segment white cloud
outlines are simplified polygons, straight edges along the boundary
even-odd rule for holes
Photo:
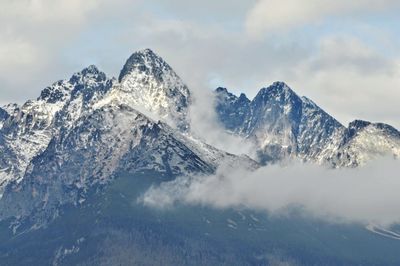
[[[400,3],[395,0],[385,0],[381,1],[369,0],[355,0],[351,1],[341,0],[334,1],[326,0],[259,0],[249,12],[247,16],[246,27],[249,34],[253,36],[259,37],[268,32],[279,30],[285,30],[311,23],[315,23],[328,17],[337,16],[347,16],[356,14],[381,11],[399,7]]]
[[[164,183],[158,187],[152,187],[139,200],[146,205],[154,207],[170,207],[177,203],[211,206],[217,208],[244,207],[268,212],[273,215],[287,215],[292,208],[298,208],[303,211],[305,215],[309,215],[332,222],[355,222],[365,224],[373,223],[385,226],[400,222],[400,195],[398,191],[400,184],[398,173],[400,169],[400,161],[387,158],[371,164],[362,168],[337,170],[327,169],[314,165],[295,164],[290,166],[269,166],[261,168],[253,172],[246,171],[241,168],[221,167],[216,174],[211,176],[183,177],[173,181]]]
[[[376,51],[358,39],[348,36],[332,36],[321,39],[316,54],[302,61],[291,70],[292,75],[288,75],[287,81],[295,87],[299,88],[299,92],[313,99],[330,113],[344,123],[357,119],[361,119],[385,122],[400,128],[398,119],[400,110],[396,107],[400,94],[400,59],[394,58],[387,58]]]

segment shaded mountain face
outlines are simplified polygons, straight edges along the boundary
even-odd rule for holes
[[[343,166],[355,166],[362,165],[378,157],[391,156],[389,157],[400,158],[400,132],[396,129],[389,125],[381,123],[374,123],[358,120],[351,122],[343,135],[341,144],[335,154],[331,158],[336,165]]]
[[[7,111],[1,108],[0,109],[0,131],[3,126],[4,121],[9,117],[9,115]]]
[[[264,164],[290,158],[298,158],[305,161],[313,161],[322,164],[327,163],[335,167],[352,166],[363,164],[377,156],[388,155],[399,156],[399,138],[398,131],[390,126],[382,124],[372,124],[368,122],[352,122],[347,129],[308,98],[299,96],[284,83],[278,81],[269,87],[261,89],[251,102],[243,93],[238,97],[222,88],[217,88],[215,92],[216,98],[216,110],[219,120],[224,127],[232,133],[255,142],[258,148],[258,160]]]

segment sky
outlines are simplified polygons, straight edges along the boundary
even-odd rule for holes
[[[277,80],[286,82],[294,91],[311,99],[344,124],[356,119],[385,122],[400,128],[400,44],[400,21],[398,17],[399,0],[336,0],[215,0],[211,1],[157,0],[152,1],[134,0],[0,0],[0,101],[0,105],[12,102],[22,103],[28,99],[36,98],[42,89],[58,80],[67,78],[92,63],[111,76],[117,76],[125,61],[132,52],[145,48],[151,48],[166,60],[195,92],[209,91],[218,86],[223,86],[236,93],[244,92],[250,99],[262,88]]]

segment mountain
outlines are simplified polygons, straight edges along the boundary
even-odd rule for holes
[[[231,133],[242,137],[255,143],[257,147],[258,159],[261,163],[265,164],[282,160],[297,158],[306,161],[312,161],[321,164],[329,164],[335,167],[354,166],[361,165],[378,156],[386,155],[399,156],[400,143],[399,132],[391,126],[379,123],[374,125],[368,122],[363,127],[361,122],[356,121],[350,124],[348,129],[308,98],[299,96],[283,82],[276,82],[270,86],[262,89],[251,101],[243,93],[238,97],[224,88],[216,88],[215,93],[215,107],[220,123]]]
[[[400,156],[400,132],[388,125],[357,120],[345,127],[308,98],[299,96],[283,82],[277,82],[262,90],[251,101],[244,93],[238,97],[221,87],[215,91],[215,109],[221,123],[229,132],[256,144],[259,163],[245,155],[234,155],[213,147],[191,135],[189,113],[193,99],[187,86],[168,64],[149,48],[134,53],[128,58],[117,79],[109,77],[95,66],[90,66],[77,73],[42,90],[40,96],[21,105],[10,104],[0,108],[0,261],[5,265],[248,265],[398,265],[400,258],[398,254],[400,230],[398,226],[382,229],[375,225],[366,230],[363,226],[351,224],[333,225],[295,213],[289,216],[276,217],[245,207],[223,209],[177,203],[172,209],[159,209],[146,207],[141,200],[146,191],[170,181],[183,180],[185,187],[193,179],[217,173],[217,179],[224,183],[227,177],[216,172],[218,167],[242,167],[251,171],[265,164],[290,159],[297,159],[340,167],[358,166],[378,156]],[[202,193],[201,188],[195,188],[195,193]]]
[[[1,132],[0,145],[3,155],[1,162],[4,175],[1,180],[4,193],[0,203],[0,220],[12,217],[29,218],[39,226],[54,218],[58,211],[58,207],[67,204],[79,204],[85,197],[85,192],[94,187],[105,185],[112,181],[114,172],[123,171],[132,174],[145,171],[155,171],[167,180],[179,175],[202,174],[212,174],[220,164],[232,164],[240,162],[251,168],[257,167],[257,163],[245,156],[237,156],[221,151],[198,140],[185,133],[187,129],[187,110],[190,95],[186,87],[168,64],[150,50],[143,50],[132,55],[122,69],[119,81],[109,78],[94,66],[90,66],[75,74],[68,80],[57,82],[50,87],[44,89],[37,100],[27,102],[20,109],[17,105],[13,112],[5,121]],[[161,120],[179,119],[169,125],[161,121],[149,118],[147,114],[157,117],[161,116]],[[138,105],[146,114],[137,110]],[[146,105],[141,106],[142,101],[148,101]]]

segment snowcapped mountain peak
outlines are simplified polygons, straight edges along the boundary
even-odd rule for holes
[[[128,58],[119,76],[119,82],[123,82],[124,78],[128,75],[133,72],[143,72],[149,75],[154,75],[158,81],[162,81],[163,76],[162,73],[166,71],[173,71],[171,67],[159,56],[150,49],[145,49],[134,53]]]
[[[90,86],[90,84],[102,82],[106,81],[108,79],[105,73],[101,71],[94,65],[91,65],[76,73],[72,75],[72,76],[69,80],[69,82],[75,85],[75,84],[84,83],[89,86]]]
[[[271,85],[265,88],[262,88],[256,96],[256,98],[275,98],[276,100],[281,99],[286,99],[294,97],[299,98],[300,98],[287,84],[283,82],[279,81],[275,82]]]
[[[382,123],[373,123],[361,120],[355,120],[349,124],[348,128],[344,131],[341,144],[335,157],[336,164],[339,166],[349,166],[353,167],[361,165],[364,165],[369,161],[382,156],[392,156],[395,158],[400,158],[400,132],[392,126]]]
[[[188,127],[187,116],[191,98],[189,90],[182,80],[167,63],[150,49],[146,49],[134,53],[129,57],[121,71],[118,81],[120,83],[116,84],[107,96],[100,102],[96,105],[98,106],[112,102],[122,103],[138,109],[152,117],[162,120],[173,126],[185,131]]]
[[[373,123],[368,121],[360,120],[355,120],[348,124],[349,125],[347,131],[348,129],[348,138],[350,138],[363,131],[374,131],[381,132],[381,134],[385,134],[396,138],[400,138],[400,133],[398,130],[391,126],[387,124],[381,123]]]

